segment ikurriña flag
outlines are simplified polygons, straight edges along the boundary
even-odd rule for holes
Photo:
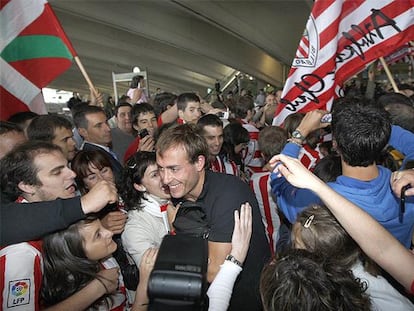
[[[0,20],[1,30],[0,53],[1,73],[0,98],[1,102],[0,109],[0,119],[4,120],[16,112],[30,110],[40,113],[46,112],[41,92],[41,88],[45,87],[53,80],[69,68],[72,64],[72,60],[76,53],[66,36],[59,22],[49,4],[44,0],[0,0]]]
[[[273,122],[274,125],[280,125],[288,115],[297,112],[305,112],[320,109],[330,110],[333,100],[342,95],[342,84],[355,74],[359,72],[368,64],[382,56],[387,55],[414,38],[414,0],[316,0],[309,19],[282,93],[282,99],[277,108]]]

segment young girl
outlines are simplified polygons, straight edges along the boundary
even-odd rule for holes
[[[44,272],[41,296],[46,307],[53,305],[74,294],[96,279],[100,282],[94,286],[101,286],[97,290],[105,289],[105,294],[87,309],[104,310],[129,310],[130,306],[128,302],[122,276],[118,271],[119,267],[116,260],[111,256],[118,246],[112,239],[113,233],[103,227],[99,219],[93,217],[89,217],[72,225],[67,229],[50,235],[44,238],[43,242],[44,262]],[[132,309],[140,310],[141,306],[147,303],[146,291],[138,289]],[[150,270],[140,266],[141,274],[141,282],[138,288],[142,287],[146,288]],[[146,264],[155,262],[156,250],[150,250],[144,255]]]
[[[163,186],[161,180],[156,162],[156,156],[154,152],[140,151],[133,155],[128,161],[124,170],[121,191],[121,195],[125,202],[125,207],[128,211],[128,219],[122,237],[122,243],[125,249],[132,258],[137,266],[139,266],[142,256],[146,249],[153,247],[159,247],[164,236],[170,232],[170,227],[167,213],[167,209],[173,212],[175,210],[169,203],[170,195],[168,189]]]
[[[412,303],[389,284],[387,280],[378,274],[372,266],[354,241],[345,230],[338,222],[328,209],[318,205],[314,205],[304,210],[298,216],[297,221],[293,226],[292,235],[293,246],[296,248],[305,249],[313,253],[321,254],[326,258],[333,259],[336,264],[348,270],[351,270],[355,278],[366,284],[367,289],[366,293],[369,295],[375,310],[414,310]]]

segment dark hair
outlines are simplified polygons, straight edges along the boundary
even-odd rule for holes
[[[413,104],[410,98],[400,93],[391,92],[380,96],[377,101],[377,104],[382,107],[386,107],[387,105],[398,104],[404,104],[412,107],[414,105]]]
[[[288,135],[286,131],[282,128],[275,126],[267,126],[260,131],[258,139],[258,143],[259,149],[262,153],[266,163],[275,155],[280,153],[285,145],[287,141]]]
[[[199,155],[204,156],[207,165],[208,154],[209,155],[208,147],[207,143],[205,139],[199,132],[196,125],[188,124],[183,124],[181,125],[173,126],[169,128],[162,132],[158,139],[156,143],[156,149],[157,155],[163,156],[164,152],[173,147],[182,146],[185,150],[187,154],[188,161],[192,164],[197,162]]]
[[[137,75],[133,77],[130,84],[130,88],[137,88],[139,83],[144,79],[144,77],[140,75]]]
[[[47,154],[53,152],[63,153],[60,147],[49,142],[35,141],[28,141],[17,146],[0,160],[1,191],[6,194],[13,196],[18,196],[24,193],[19,189],[18,184],[22,182],[29,185],[34,185],[41,186],[42,184],[37,175],[38,173],[38,169],[34,163],[35,157],[41,154]]]
[[[41,115],[34,118],[30,124],[27,129],[27,135],[29,140],[40,140],[45,141],[52,142],[55,137],[55,130],[59,128],[64,128],[72,131],[72,125],[70,121],[64,117],[55,115]]]
[[[176,100],[177,100],[177,95],[170,93],[166,92],[162,92],[164,93],[157,94],[154,99],[153,105],[156,116],[160,116],[163,112],[167,110],[168,106],[172,106],[174,105]]]
[[[66,229],[46,236],[43,240],[43,265],[44,269],[43,276],[43,281],[41,289],[41,296],[46,306],[52,306],[69,297],[83,288],[91,281],[96,278],[100,281],[98,273],[101,270],[99,261],[95,261],[88,259],[85,253],[83,245],[83,239],[79,231],[80,227],[92,223],[98,219],[90,216],[85,219],[73,224]],[[106,288],[105,284],[101,281],[102,285]]]
[[[321,258],[305,250],[296,249],[289,251],[284,255],[265,266],[261,274],[260,287],[260,291],[264,308],[265,311],[294,311],[298,310],[307,311],[329,311],[370,310],[371,305],[369,297],[365,292],[364,286],[355,279],[350,271],[329,261],[329,258]]]
[[[354,100],[354,102],[343,105],[337,105],[332,113],[332,134],[337,143],[337,150],[344,162],[351,166],[361,166],[366,167],[374,163],[377,158],[379,153],[384,149],[388,142],[391,132],[391,125],[387,114],[385,110],[374,105],[368,100],[361,99]]]
[[[132,110],[132,106],[131,104],[127,102],[122,102],[124,103],[117,103],[119,104],[115,107],[114,114],[117,118],[118,115],[118,112],[120,107],[130,107]]]
[[[151,104],[147,103],[142,103],[140,104],[136,104],[132,107],[131,116],[131,121],[133,125],[138,125],[138,119],[141,114],[154,113],[155,116],[155,113],[154,108]],[[135,136],[137,134],[135,129],[133,126],[133,131]]]
[[[243,143],[248,143],[250,140],[249,133],[240,123],[236,122],[232,122],[223,128],[223,146],[222,148],[225,153],[225,156],[229,159],[234,161],[235,163],[240,165],[242,161],[240,155],[236,154],[234,149],[236,145]]]
[[[202,130],[203,130],[205,126],[222,127],[223,129],[223,123],[219,117],[217,115],[213,114],[206,114],[198,119],[197,124],[200,128]]]
[[[199,97],[194,93],[183,93],[179,95],[177,99],[177,106],[178,110],[184,111],[186,108],[188,103],[191,102],[198,102],[199,104],[200,100]]]
[[[305,115],[306,114],[302,113],[297,112],[289,115],[286,117],[283,123],[283,127],[287,132],[289,137],[290,137],[293,131],[298,127]]]
[[[15,123],[6,121],[0,121],[0,135],[2,135],[12,132],[24,133],[21,127]]]
[[[240,118],[242,119],[246,118],[248,111],[253,111],[254,109],[254,101],[251,97],[247,96],[241,96],[238,100],[234,108],[234,111],[233,111],[236,117],[236,118]]]
[[[123,170],[122,179],[120,187],[120,194],[123,199],[128,210],[138,210],[142,209],[142,201],[144,198],[144,192],[136,190],[134,187],[134,183],[137,184],[141,184],[146,170],[149,166],[156,163],[156,156],[155,152],[139,151],[130,157],[127,162]]]
[[[22,127],[25,122],[38,116],[40,115],[36,113],[31,111],[21,111],[23,112],[18,112],[9,117],[7,121],[17,124]]]
[[[356,243],[339,223],[329,210],[323,206],[315,204],[303,210],[297,217],[298,230],[296,231],[305,247],[304,248],[313,253],[320,254],[335,261],[337,264],[347,269],[351,269],[358,259],[361,253],[361,251]]]
[[[326,183],[335,181],[337,177],[341,175],[342,173],[341,159],[339,156],[335,155],[329,155],[323,158],[315,165],[313,173]]]
[[[393,125],[397,125],[405,129],[414,133],[414,106],[403,103],[390,103],[386,104],[384,108],[387,112]]]
[[[87,188],[83,180],[85,178],[90,174],[89,164],[93,164],[96,168],[100,170],[105,167],[109,167],[112,171],[112,166],[110,160],[108,156],[104,151],[98,150],[81,150],[76,154],[71,163],[71,168],[76,174],[76,183],[78,187],[82,194],[86,193],[91,189],[87,189]]]
[[[88,121],[86,117],[87,115],[91,114],[102,113],[106,116],[105,111],[101,108],[100,107],[87,105],[88,106],[82,106],[79,110],[74,113],[73,119],[76,127],[79,128],[83,128],[87,129],[88,127]]]

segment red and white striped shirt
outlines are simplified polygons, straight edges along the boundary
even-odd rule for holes
[[[250,175],[256,172],[260,171],[264,164],[264,161],[260,152],[258,144],[258,139],[260,131],[253,125],[244,120],[240,120],[242,125],[249,133],[250,140],[248,144],[246,152],[243,155],[243,160],[247,170],[246,174],[247,173]]]
[[[130,306],[127,297],[127,292],[126,288],[124,284],[123,278],[121,273],[119,273],[118,282],[118,287],[116,291],[109,296],[105,296],[106,303],[101,303],[97,309],[101,311],[108,310],[108,305],[110,311],[122,311],[129,310]],[[112,257],[111,257],[101,263],[104,269],[118,268],[119,270],[119,265],[116,260]]]
[[[274,255],[276,248],[276,244],[279,238],[280,219],[278,213],[278,208],[276,203],[272,195],[270,184],[270,176],[271,172],[267,171],[263,171],[258,173],[254,173],[251,177],[250,182],[250,186],[254,192],[257,200],[265,229],[266,234],[269,244],[272,256]]]
[[[307,169],[313,171],[314,168],[321,158],[321,154],[316,150],[311,148],[308,144],[304,144],[300,151],[298,158]]]
[[[17,310],[22,311],[31,310],[40,310],[40,302],[39,297],[42,280],[42,266],[41,241],[31,241],[10,245],[0,250],[0,281],[1,291],[0,302],[1,310]]]
[[[228,174],[240,177],[239,170],[239,169],[235,162],[227,159],[225,159],[217,155],[214,160],[215,161],[210,162],[211,167],[210,169],[215,172],[225,173]]]

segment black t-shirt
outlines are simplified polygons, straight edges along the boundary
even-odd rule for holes
[[[256,197],[248,185],[235,176],[222,173],[218,173],[207,170],[205,181],[202,192],[196,202],[198,204],[204,208],[210,228],[208,240],[215,242],[220,242],[231,243],[232,234],[234,226],[234,210],[240,210],[241,204],[249,202],[252,207],[252,220],[253,226],[251,239],[248,253],[244,265],[243,270],[239,276],[235,284],[229,310],[246,310],[253,311],[262,309],[259,292],[259,283],[261,271],[264,264],[270,259],[270,252]]]

